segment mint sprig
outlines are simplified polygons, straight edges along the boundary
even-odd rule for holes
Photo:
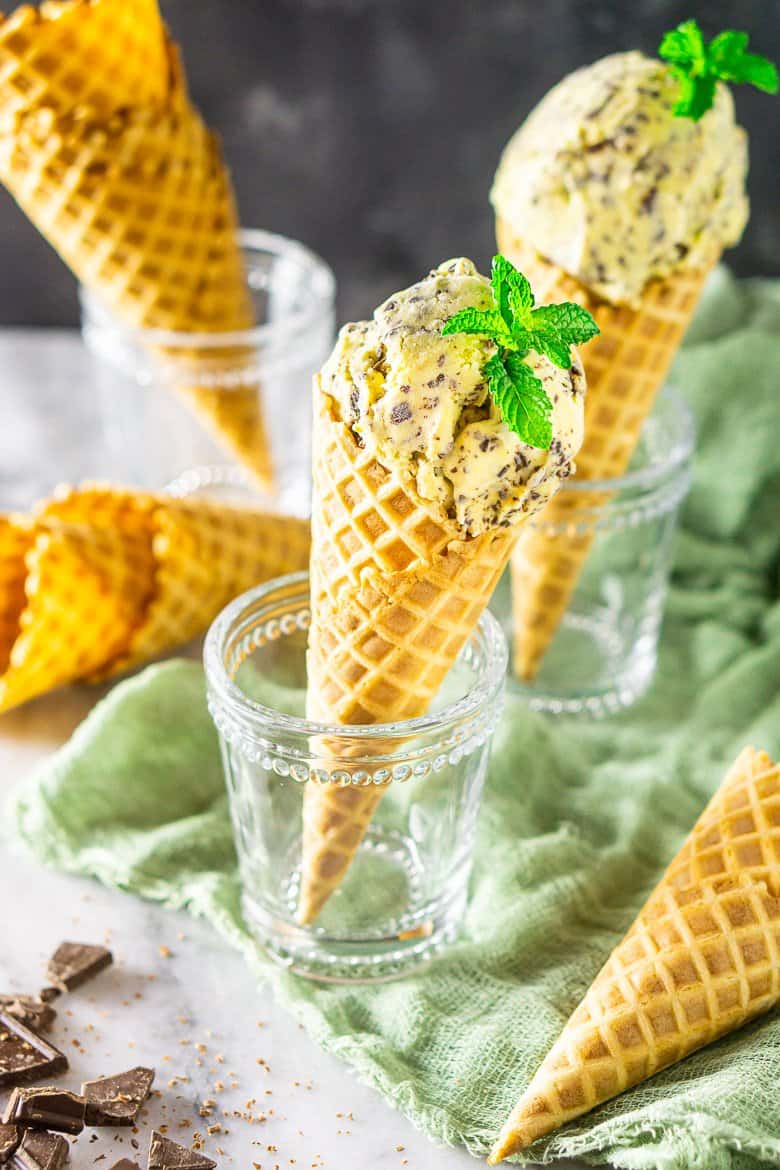
[[[483,368],[490,393],[504,421],[523,442],[540,449],[549,449],[552,441],[552,404],[541,381],[524,359],[531,350],[546,357],[559,368],[568,369],[571,365],[571,347],[584,343],[599,333],[598,327],[588,311],[572,302],[535,307],[535,299],[529,281],[500,253],[492,261],[491,287],[495,307],[484,310],[469,308],[458,312],[446,322],[442,330],[442,335],[473,334],[488,337],[495,345],[498,351],[488,359]]]
[[[673,109],[674,115],[689,117],[696,121],[713,105],[718,81],[751,84],[766,93],[778,93],[778,70],[768,58],[747,51],[749,39],[747,33],[734,30],[722,31],[707,44],[697,22],[691,18],[665,34],[659,47],[659,55],[667,61],[680,86],[678,99]]]

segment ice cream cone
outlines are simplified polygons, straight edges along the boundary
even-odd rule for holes
[[[165,31],[156,0],[53,0],[36,7],[26,4],[7,17],[0,19],[0,105],[4,120],[24,110],[45,107],[62,114],[77,108],[90,109],[98,117],[109,119],[121,107],[165,103],[169,89],[168,60]]]
[[[136,329],[210,334],[242,332],[254,323],[237,238],[237,219],[230,179],[218,144],[190,102],[177,51],[168,41],[154,0],[103,0],[75,3],[43,8],[39,17],[22,8],[0,27],[0,119],[0,178],[26,213],[80,279],[119,320]],[[265,486],[272,482],[272,468],[263,424],[253,351],[245,346],[220,349],[157,345],[162,378],[183,393],[222,444],[236,455]],[[58,52],[56,69],[49,61]]]
[[[577,458],[577,480],[598,480],[619,477],[627,470],[642,429],[694,313],[708,272],[681,269],[663,280],[650,281],[638,309],[611,305],[540,255],[499,218],[497,228],[499,249],[528,276],[539,304],[574,300],[590,310],[602,332],[586,348],[588,391],[585,407],[585,438]],[[576,509],[595,507],[605,499],[604,494],[561,492],[551,502],[536,525],[532,520],[521,534],[511,560],[515,673],[527,682],[533,679],[563,617],[592,543],[593,533],[576,530]]]
[[[318,391],[314,435],[315,456],[312,531],[311,582],[312,625],[309,638],[307,715],[320,722],[366,724],[410,719],[424,714],[476,625],[507,562],[515,536],[514,529],[497,529],[464,541],[455,524],[417,494],[412,481],[391,472],[358,445],[350,429],[334,417],[328,397]],[[302,875],[297,919],[304,924],[312,922],[343,879],[385,789],[372,784],[343,788],[333,783],[310,781],[304,793]]]
[[[154,658],[200,635],[228,602],[240,593],[271,578],[304,569],[309,561],[309,523],[297,518],[237,507],[231,508],[201,500],[164,500],[155,508],[153,545],[155,586],[153,597],[125,652],[109,666],[108,675],[115,675]]]
[[[529,1146],[533,1141],[767,1011],[780,1001],[780,957],[777,940],[780,929],[780,768],[764,753],[748,748],[742,752],[624,939],[620,942],[578,1006],[505,1125],[489,1159],[492,1164]]]
[[[19,621],[25,606],[25,583],[27,572],[25,558],[34,538],[34,531],[31,525],[10,517],[0,516],[0,674],[5,671],[8,665],[13,644],[19,633]]]
[[[9,652],[8,664],[0,680],[0,710],[5,710],[65,683],[85,677],[126,647],[148,604],[153,584],[152,545],[141,535],[59,522],[51,526],[39,524],[26,558],[25,604],[18,620],[18,633]]]
[[[227,506],[199,499],[183,500],[97,484],[62,491],[36,509],[30,520],[0,518],[0,710],[4,710],[64,683],[105,679],[158,657],[202,633],[224,605],[237,594],[269,578],[304,568],[308,560],[309,527],[306,521],[247,508]]]

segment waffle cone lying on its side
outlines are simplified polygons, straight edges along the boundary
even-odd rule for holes
[[[153,659],[201,634],[229,599],[261,582],[306,567],[309,549],[309,523],[293,518],[196,499],[183,500],[97,485],[65,490],[40,506],[31,517],[0,517],[0,712],[65,683],[104,679]]]
[[[231,182],[217,141],[190,102],[178,52],[169,41],[155,0],[67,0],[35,10],[26,5],[0,24],[0,179],[80,280],[117,319],[132,328],[210,334],[244,331],[255,323],[237,240],[237,219]],[[273,479],[252,352],[244,347],[221,349],[156,349],[162,380],[174,384],[217,438],[267,486]]]
[[[626,472],[647,418],[693,316],[709,271],[680,270],[663,280],[652,280],[643,294],[640,307],[613,306],[541,256],[500,220],[496,230],[501,251],[528,276],[541,304],[573,300],[590,310],[601,332],[587,347],[588,393],[585,408],[585,438],[577,458],[578,481],[616,478]],[[514,651],[514,670],[522,680],[532,681],[566,611],[593,540],[593,532],[566,531],[566,536],[558,535],[568,523],[577,524],[576,508],[595,507],[606,499],[605,494],[562,492],[548,505],[540,525],[528,524],[521,534],[511,560]]]
[[[538,1139],[774,1007],[780,1000],[780,769],[766,753],[746,747],[736,761],[623,940],[619,943],[570,1019],[509,1118],[490,1156],[493,1165]]]

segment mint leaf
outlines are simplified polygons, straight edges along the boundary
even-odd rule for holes
[[[503,362],[497,355],[488,365],[496,364],[490,371],[486,365],[491,393],[504,421],[524,443],[542,450],[549,449],[552,439],[552,404],[540,380],[519,354],[513,353],[506,356]]]
[[[708,55],[712,71],[722,80],[737,83],[748,83],[765,92],[774,93],[778,92],[778,72],[776,66],[765,57],[747,52],[749,39],[747,33],[731,30],[727,30],[715,37],[709,46]]]
[[[659,55],[670,63],[670,69],[680,85],[678,97],[673,109],[674,114],[698,120],[713,106],[718,81],[751,84],[766,92],[774,93],[778,92],[778,73],[774,64],[765,57],[747,52],[749,40],[747,33],[735,30],[724,30],[707,45],[695,20],[689,20],[667,33],[659,46]]]
[[[491,285],[496,308],[492,310],[464,309],[445,322],[442,334],[469,333],[489,337],[500,350],[486,361],[483,369],[492,396],[505,422],[524,442],[541,449],[548,449],[552,440],[552,405],[541,381],[524,359],[529,350],[533,350],[561,368],[568,369],[571,365],[571,347],[589,340],[600,331],[588,311],[574,303],[536,307],[533,292],[527,278],[500,254],[493,259]]]
[[[458,312],[446,322],[442,330],[442,335],[450,335],[459,333],[480,335],[488,337],[500,345],[512,345],[512,337],[510,329],[499,312],[492,310],[478,310],[474,308],[468,308]]]
[[[700,28],[695,20],[689,20],[682,23],[676,28],[667,32],[662,39],[658,52],[661,57],[672,63],[688,66],[694,63],[705,63],[705,47],[703,38]]]
[[[577,346],[585,343],[599,334],[600,330],[591,314],[582,306],[574,302],[566,302],[539,307],[534,310],[533,317],[534,328],[553,332],[570,346]]]

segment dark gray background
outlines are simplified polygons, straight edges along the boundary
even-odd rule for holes
[[[221,132],[235,179],[243,223],[299,237],[330,261],[340,282],[340,318],[366,315],[378,301],[448,256],[465,253],[484,266],[494,250],[488,192],[502,146],[534,103],[566,72],[609,52],[634,47],[653,53],[664,30],[691,15],[698,16],[709,36],[727,26],[748,29],[755,49],[780,60],[780,0],[635,0],[316,0],[161,0],[164,13],[184,49],[192,93],[210,123]],[[74,284],[68,272],[4,193],[0,192],[0,319],[1,323],[72,324],[78,320]],[[750,132],[752,218],[742,244],[729,256],[741,273],[780,273],[780,213],[778,207],[780,100],[743,88],[736,94],[740,119]]]

